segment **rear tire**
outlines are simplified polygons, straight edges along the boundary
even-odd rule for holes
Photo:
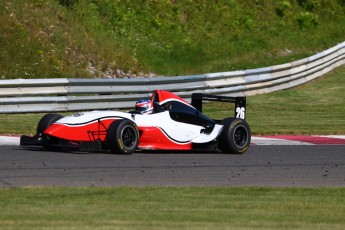
[[[225,118],[220,124],[224,126],[218,140],[218,146],[220,150],[225,153],[236,154],[243,154],[249,147],[251,140],[251,132],[250,128],[248,124],[245,120],[237,118]]]
[[[139,132],[137,127],[135,123],[130,120],[126,119],[119,119],[111,123],[108,129],[106,140],[108,148],[110,149],[112,153],[121,154],[131,154],[136,151],[139,143]]]

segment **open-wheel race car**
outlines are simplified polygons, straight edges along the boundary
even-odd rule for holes
[[[33,136],[21,136],[20,145],[38,145],[47,148],[72,148],[82,151],[110,151],[117,154],[130,154],[138,150],[206,150],[221,151],[225,153],[240,154],[244,153],[249,147],[251,139],[251,132],[248,124],[245,120],[246,110],[246,97],[230,97],[201,94],[192,94],[192,100],[191,104],[173,93],[161,90],[157,90],[152,93],[152,99],[138,101],[134,111],[126,112],[112,110],[81,112],[65,117],[58,114],[47,114],[40,119],[37,128],[37,133]],[[235,103],[235,116],[218,120],[209,118],[202,113],[203,101],[217,101]]]

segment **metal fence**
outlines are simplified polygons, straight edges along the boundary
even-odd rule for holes
[[[109,109],[132,108],[138,99],[150,97],[151,92],[157,89],[166,90],[174,92],[187,100],[190,100],[191,94],[196,92],[209,94],[231,96],[240,95],[252,95],[273,92],[293,87],[307,82],[321,76],[339,66],[345,64],[345,42],[338,44],[338,45],[308,58],[285,64],[269,67],[256,69],[186,76],[164,77],[136,78],[124,79],[30,79],[0,80],[0,113],[25,113],[73,111],[103,109]]]

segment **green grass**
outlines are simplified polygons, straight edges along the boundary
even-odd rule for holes
[[[320,79],[306,84],[293,89],[277,92],[273,94],[267,94],[249,97],[248,121],[251,125],[254,132],[258,129],[258,133],[273,134],[345,134],[345,99],[344,95],[345,73],[345,67],[342,67]]]
[[[35,114],[0,114],[0,134],[8,134],[12,135],[21,134],[35,134],[36,132],[37,125],[40,120],[45,114],[46,113],[39,113]],[[71,113],[69,113],[60,113],[63,115],[67,115]]]
[[[259,135],[272,134],[345,134],[345,103],[344,96],[345,74],[345,67],[341,67],[328,74],[318,79],[298,87],[278,92],[247,97],[247,120],[250,125],[253,134]],[[0,114],[0,134],[34,134],[39,120],[44,114]],[[212,118],[223,119],[224,117],[233,116],[234,113],[232,108],[226,104],[206,104],[204,107],[204,113]]]
[[[127,71],[130,65],[135,70],[139,69],[132,57],[130,51],[126,50],[113,37],[110,31],[103,28],[102,23],[97,17],[97,13],[90,7],[84,5],[89,3],[89,1],[80,1],[80,9],[86,9],[83,11],[77,9],[73,10],[68,8],[58,3],[65,1],[49,0],[45,1],[41,0],[4,0],[0,2],[0,18],[1,22],[0,31],[0,79],[31,78],[49,78],[70,77],[83,78],[81,77],[103,76],[98,72],[91,75],[89,66],[103,73],[119,68]]]
[[[5,189],[0,190],[0,223],[1,229],[144,229],[296,229],[345,229],[345,205],[344,188],[323,188],[313,189],[291,188],[247,188],[213,187],[200,188],[192,187],[187,188],[157,187],[131,188],[122,187],[118,188],[27,188]]]
[[[341,67],[318,79],[295,88],[268,94],[259,95],[248,97],[247,102],[247,120],[254,134],[345,134],[345,99],[344,95],[345,75],[345,67]],[[222,104],[204,111],[211,117],[223,118],[230,114],[233,115],[233,111],[228,108],[224,108]]]
[[[288,62],[310,56],[344,41],[345,27],[345,7],[344,0],[254,0],[220,0],[215,2],[206,0],[190,1],[151,1],[145,0],[139,1],[125,0],[121,1],[89,0],[1,0],[0,5],[0,79],[70,77],[103,77],[107,75],[116,75],[117,70],[142,75],[152,72],[158,75],[170,76],[245,69],[268,66]]]

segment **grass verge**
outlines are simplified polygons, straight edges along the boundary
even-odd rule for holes
[[[118,188],[26,188],[4,189],[0,190],[0,202],[1,206],[0,219],[1,229],[56,229],[147,229],[251,229],[255,228],[268,229],[345,229],[345,199],[344,194],[345,188],[321,188],[313,189],[291,188],[247,188],[213,187],[201,188],[193,187],[185,188],[155,187],[133,188],[122,187]]]
[[[345,134],[345,103],[344,96],[345,74],[345,67],[341,67],[337,69],[321,78],[295,88],[268,94],[259,95],[248,97],[247,102],[247,120],[254,134],[324,134]],[[204,111],[211,117],[223,118],[230,115],[233,115],[232,111],[219,105]]]

